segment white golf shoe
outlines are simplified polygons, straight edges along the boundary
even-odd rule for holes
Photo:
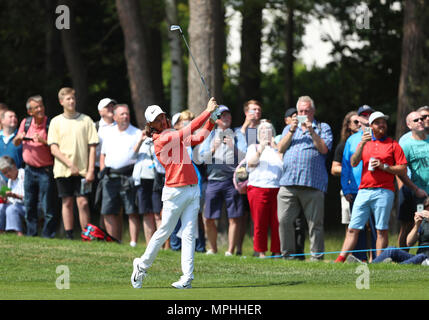
[[[191,284],[192,280],[191,278],[185,278],[182,276],[179,280],[179,281],[172,283],[172,286],[178,289],[188,289],[192,288]]]
[[[147,274],[146,270],[139,266],[141,259],[139,258],[135,258],[133,262],[133,271],[131,277],[131,283],[134,289],[135,288],[141,288],[142,286],[143,279],[145,278]]]

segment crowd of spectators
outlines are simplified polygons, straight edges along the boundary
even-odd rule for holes
[[[224,256],[241,255],[244,236],[250,221],[254,256],[261,257],[270,256],[304,260],[307,254],[312,262],[324,259],[325,243],[324,211],[329,175],[338,176],[341,184],[339,221],[346,226],[344,244],[336,262],[345,262],[352,251],[355,260],[379,262],[389,259],[397,261],[425,261],[427,252],[420,252],[418,259],[403,250],[387,250],[389,224],[396,191],[398,195],[399,248],[418,242],[427,243],[427,231],[429,180],[429,107],[422,107],[407,114],[406,123],[410,130],[398,142],[387,136],[389,116],[366,105],[345,114],[338,143],[334,146],[334,135],[329,124],[315,119],[316,105],[310,96],[301,96],[294,107],[285,111],[285,128],[279,136],[269,119],[262,119],[263,105],[255,100],[249,100],[243,105],[244,121],[240,127],[232,128],[232,110],[221,104],[215,126],[201,145],[186,148],[198,178],[200,205],[195,251],[217,254],[219,221],[224,213],[227,218],[227,249]],[[139,242],[139,233],[142,228],[146,244],[160,226],[162,214],[162,190],[165,180],[165,170],[155,155],[153,141],[147,131],[131,125],[129,106],[108,98],[101,99],[98,105],[100,119],[95,122],[88,116],[76,110],[75,90],[63,87],[57,95],[64,112],[50,119],[46,116],[42,97],[38,95],[27,98],[26,106],[27,117],[19,123],[15,112],[0,102],[0,185],[0,232],[15,232],[19,235],[56,237],[59,229],[66,239],[76,239],[74,231],[81,232],[89,222],[98,224],[119,242],[123,237],[123,215],[127,215],[130,246],[135,247]],[[195,117],[188,109],[171,117],[171,131],[186,128]],[[163,247],[181,251],[181,220]],[[304,240],[308,231],[309,253],[304,255]],[[247,181],[244,188],[237,188],[237,176]],[[74,226],[76,212],[79,219],[79,228]],[[331,152],[333,156],[332,167],[327,160]],[[418,212],[417,205],[424,203],[424,208]],[[170,156],[174,162],[175,153],[173,149]],[[244,163],[239,174],[236,169]]]

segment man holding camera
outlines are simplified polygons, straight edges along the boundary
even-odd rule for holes
[[[284,173],[280,180],[280,189],[278,195],[278,207],[279,229],[282,255],[289,259],[291,254],[296,254],[294,222],[302,209],[307,220],[309,231],[311,260],[323,260],[323,254],[316,254],[324,251],[324,199],[328,184],[328,174],[326,166],[326,157],[332,146],[333,138],[331,129],[328,124],[316,121],[314,117],[315,109],[313,100],[307,96],[298,98],[297,107],[298,115],[293,117],[291,124],[285,127],[282,134],[282,138],[278,144],[278,152],[284,153],[283,160]]]
[[[399,187],[404,184],[401,189],[400,199],[405,201],[400,202],[400,208],[398,216],[400,223],[400,230],[398,238],[398,245],[401,247],[406,246],[406,239],[408,234],[413,226],[414,222],[413,218],[417,203],[422,203],[424,199],[428,196],[429,190],[429,138],[426,132],[424,123],[425,119],[424,114],[420,109],[409,113],[406,118],[406,123],[410,131],[399,139],[399,143],[403,150],[408,164],[408,175],[400,176],[398,182]]]
[[[386,247],[388,243],[388,227],[390,215],[394,200],[395,192],[394,179],[395,175],[402,175],[406,174],[406,166],[407,162],[402,149],[397,142],[387,136],[387,121],[388,117],[381,112],[373,112],[369,118],[369,123],[371,130],[363,133],[361,141],[351,159],[351,165],[354,167],[363,161],[362,177],[357,196],[354,203],[351,219],[340,255],[335,262],[344,262],[350,251],[354,249],[356,244],[359,232],[363,229],[371,214],[374,214],[377,237],[376,245],[377,255],[381,253],[382,249]]]
[[[199,150],[199,157],[207,166],[208,182],[205,197],[204,220],[206,234],[210,248],[206,254],[214,254],[218,252],[217,243],[217,231],[216,220],[220,220],[223,204],[225,202],[229,222],[228,237],[228,249],[225,253],[226,256],[230,256],[235,252],[239,237],[239,226],[240,218],[243,214],[243,205],[241,196],[234,187],[233,182],[233,176],[235,168],[238,164],[239,152],[234,135],[234,133],[230,127],[232,120],[231,113],[228,107],[221,105],[219,107],[220,117],[216,122],[216,130],[212,131]]]

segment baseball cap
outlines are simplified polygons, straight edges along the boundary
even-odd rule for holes
[[[219,115],[223,113],[224,112],[230,112],[230,110],[227,106],[223,105],[219,105],[218,110]]]
[[[358,110],[357,113],[359,117],[363,112],[372,113],[374,112],[374,108],[373,110],[370,106],[366,105],[362,105]]]
[[[181,113],[177,113],[173,115],[172,120],[172,126],[174,126],[176,124],[180,117]]]
[[[285,114],[285,118],[289,117],[293,117],[291,116],[295,113],[297,113],[297,109],[295,108],[290,108],[286,110]]]
[[[98,109],[99,111],[106,107],[107,105],[111,103],[116,104],[118,103],[114,100],[109,98],[103,98],[98,104]]]
[[[373,112],[370,116],[369,118],[369,122],[370,126],[376,119],[382,118],[386,120],[390,118],[388,116],[383,114],[382,112],[376,111],[377,112]]]
[[[147,122],[153,122],[159,114],[166,113],[157,105],[151,105],[149,106],[148,106],[145,112],[145,118]]]

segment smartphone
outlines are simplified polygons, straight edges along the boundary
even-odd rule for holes
[[[424,209],[424,205],[422,204],[418,204],[417,207],[417,212],[422,212]]]
[[[80,194],[83,195],[91,193],[92,189],[92,183],[88,182],[87,182],[85,178],[82,178],[81,181],[81,185]]]
[[[303,123],[307,121],[307,116],[303,115],[298,115],[297,117],[299,124]]]
[[[371,129],[370,127],[364,127],[364,133],[368,133],[372,134]]]
[[[28,141],[32,141],[33,139],[29,137],[23,137],[23,140]]]

